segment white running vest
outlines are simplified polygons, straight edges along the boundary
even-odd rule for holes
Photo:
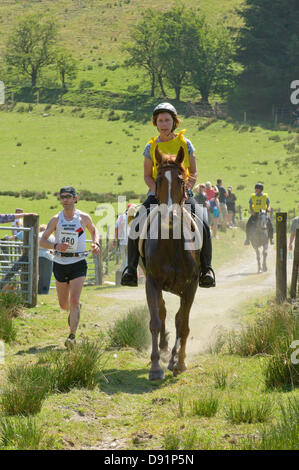
[[[55,233],[55,243],[61,243],[65,242],[69,243],[69,247],[65,253],[81,253],[85,251],[85,232],[81,225],[80,221],[80,217],[81,211],[76,210],[73,218],[71,221],[65,219],[63,211],[59,212],[59,217]],[[75,263],[85,258],[84,256],[76,257],[63,257],[55,254],[53,259],[56,263],[66,265]]]

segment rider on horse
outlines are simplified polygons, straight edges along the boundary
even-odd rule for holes
[[[183,136],[184,132],[174,133],[180,122],[175,107],[169,103],[161,103],[154,109],[152,119],[153,125],[157,127],[160,135],[156,138],[152,138],[146,146],[143,153],[144,157],[144,179],[149,189],[146,200],[143,204],[149,214],[150,206],[160,203],[156,197],[156,188],[157,166],[155,155],[156,146],[163,153],[173,155],[178,153],[181,146],[184,150],[184,165],[187,171],[188,178],[186,184],[187,190],[185,204],[190,204],[192,213],[194,213],[196,202],[193,197],[192,188],[195,183],[197,175],[196,164],[195,158],[193,154],[194,148],[191,142]],[[203,220],[203,246],[200,254],[201,270],[201,274],[199,280],[199,287],[215,287],[215,277],[214,272],[211,266],[212,252],[212,246],[209,227]],[[129,236],[128,245],[128,265],[125,269],[122,275],[121,284],[125,286],[137,286],[137,269],[139,257],[138,243],[138,239],[133,240]]]
[[[251,197],[249,201],[251,216],[248,221],[246,225],[246,239],[244,245],[250,245],[250,236],[256,225],[257,219],[258,213],[259,215],[260,210],[265,210],[268,214],[270,211],[270,201],[267,193],[263,193],[263,184],[258,182],[255,186],[255,193],[252,193]],[[267,222],[268,234],[270,242],[273,246],[274,243],[273,238],[273,226],[270,217],[267,217]]]

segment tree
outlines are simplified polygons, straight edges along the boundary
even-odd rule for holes
[[[64,49],[60,49],[55,51],[55,62],[57,70],[58,70],[62,85],[62,87],[65,91],[66,87],[66,76],[70,81],[76,77],[77,66],[76,62],[74,58],[70,52]]]
[[[151,96],[154,96],[156,84],[158,82],[164,97],[166,95],[163,83],[163,64],[160,63],[157,51],[159,20],[162,13],[149,9],[144,13],[144,19],[137,25],[133,29],[130,36],[130,42],[123,45],[123,50],[129,54],[130,58],[125,61],[125,65],[129,67],[140,67],[146,70],[150,78],[151,86]]]
[[[194,60],[192,61],[191,74],[192,80],[194,87],[200,91],[203,102],[207,103],[211,93],[218,93],[222,96],[230,88],[236,75],[233,62],[235,52],[234,43],[229,30],[221,25],[214,27],[209,26],[203,17],[197,23],[198,27],[197,36],[197,43],[193,50],[193,54]]]
[[[299,66],[299,13],[297,0],[246,0],[245,7],[240,13],[244,21],[244,27],[240,30],[238,57],[244,68],[238,88],[238,94],[248,106],[252,105],[259,110],[271,109],[271,104],[282,105],[290,102],[290,82],[298,78]]]
[[[31,79],[32,88],[36,86],[38,76],[41,72],[42,68],[52,63],[54,59],[53,52],[53,45],[56,39],[57,31],[54,21],[35,14],[26,17],[20,22],[8,40],[5,56],[7,64],[14,67],[23,74],[28,75]]]
[[[197,35],[197,27],[196,22],[198,18],[195,11],[187,8],[183,5],[180,5],[163,14],[160,19],[159,30],[159,36],[157,37],[158,51],[157,50],[159,63],[163,64],[163,68],[166,79],[175,92],[176,100],[180,101],[180,95],[183,85],[187,83],[188,75],[192,65],[193,55],[193,48],[195,47]]]

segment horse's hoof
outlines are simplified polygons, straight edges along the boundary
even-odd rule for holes
[[[158,369],[160,370],[154,370],[149,372],[149,379],[150,381],[159,380],[163,380],[164,378],[164,373],[162,369]]]
[[[180,367],[174,367],[173,370],[173,376],[175,377],[180,374],[184,372],[187,368],[185,364]]]

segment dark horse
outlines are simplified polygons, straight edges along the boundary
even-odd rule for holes
[[[267,266],[266,262],[268,246],[268,239],[267,218],[267,214],[265,210],[261,210],[258,214],[255,226],[252,230],[250,236],[250,240],[252,245],[256,252],[257,261],[258,265],[258,272],[261,273],[262,271],[267,272]],[[259,247],[263,247],[263,263],[261,268],[261,259]]]
[[[197,249],[186,249],[186,241],[183,236],[175,237],[174,233],[178,223],[183,228],[183,220],[190,222],[190,235],[200,237],[198,229],[190,215],[183,207],[185,196],[185,180],[186,172],[183,164],[184,152],[181,147],[177,155],[163,155],[156,147],[155,156],[158,166],[156,185],[156,196],[159,202],[159,206],[152,210],[141,235],[139,245],[146,271],[146,291],[147,301],[150,313],[150,329],[152,336],[151,368],[149,374],[149,380],[164,379],[164,374],[159,362],[161,353],[169,353],[167,334],[165,328],[166,311],[165,304],[162,294],[163,290],[178,295],[180,299],[180,308],[175,317],[176,333],[176,340],[171,355],[168,367],[176,375],[186,370],[185,359],[185,354],[186,343],[189,332],[189,315],[198,284],[200,269],[200,251],[197,246],[191,243],[191,247]],[[162,230],[166,225],[169,230],[169,236],[166,240],[161,236]],[[155,223],[158,236],[154,239],[150,234]],[[166,210],[158,212],[156,211],[163,206]]]

